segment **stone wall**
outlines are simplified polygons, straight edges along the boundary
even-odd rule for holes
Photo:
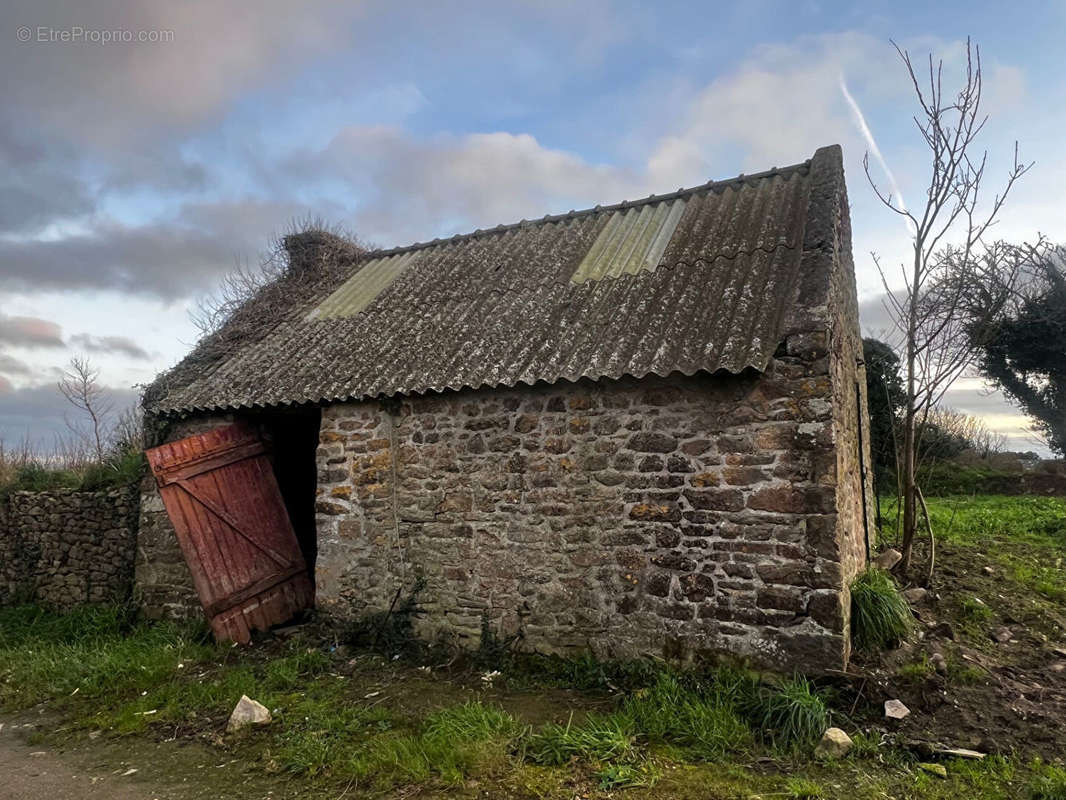
[[[830,356],[811,337],[796,337],[764,373],[591,382],[510,391],[486,390],[408,398],[394,405],[371,402],[332,405],[323,410],[319,464],[317,597],[320,606],[345,617],[388,608],[397,590],[425,577],[419,633],[476,645],[484,617],[499,636],[521,633],[524,647],[565,652],[590,648],[601,657],[631,657],[647,653],[685,657],[714,652],[729,652],[784,669],[842,667],[847,658],[845,573],[854,571],[849,555],[861,547],[862,530],[843,529],[836,484],[839,450],[858,446],[836,428],[830,386]]]
[[[132,587],[134,549],[136,536],[138,487],[125,487],[108,491],[90,492],[59,490],[44,492],[14,492],[0,504],[0,603],[34,602],[64,610],[81,604],[123,602],[129,598]]]
[[[139,608],[150,618],[192,619],[202,616],[201,605],[172,524],[167,514],[153,475],[147,475],[142,483],[135,567],[135,600]],[[174,441],[233,422],[232,415],[206,415],[172,422],[162,435],[162,441]]]

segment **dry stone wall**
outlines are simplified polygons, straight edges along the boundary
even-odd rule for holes
[[[125,487],[108,491],[90,492],[59,490],[44,492],[14,492],[0,504],[0,603],[35,602],[64,611],[78,605],[127,601],[132,588],[133,558],[136,536],[138,487]]]
[[[317,597],[320,606],[347,617],[388,608],[397,591],[425,577],[419,632],[475,646],[485,619],[499,636],[520,634],[523,647],[562,653],[590,648],[602,657],[630,657],[648,653],[685,658],[723,651],[782,668],[838,668],[846,662],[846,580],[863,531],[841,527],[838,506],[859,500],[837,488],[838,450],[857,446],[834,420],[826,335],[793,337],[763,375],[705,375],[567,384],[523,390],[485,390],[407,398],[393,405],[370,401],[324,407],[319,450]]]

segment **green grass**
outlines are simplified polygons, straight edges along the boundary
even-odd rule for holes
[[[930,521],[938,540],[956,545],[987,547],[1003,540],[1046,547],[1066,548],[1066,498],[1023,496],[1019,497],[987,495],[929,498]],[[889,541],[894,541],[896,513],[894,500],[882,500],[882,534]]]
[[[795,676],[770,687],[761,687],[755,697],[754,705],[749,706],[749,717],[761,735],[776,747],[787,750],[806,750],[813,747],[829,725],[829,712],[824,698],[809,680],[801,676]]]
[[[1066,800],[1066,768],[1050,764],[1046,764],[1038,760],[1031,764],[1031,768],[1034,773],[1027,788],[1029,800]]]
[[[86,609],[63,617],[27,607],[0,610],[0,711],[13,711],[44,701],[79,735],[89,726],[152,748],[175,731],[184,744],[217,736],[240,693],[254,697],[275,712],[273,724],[224,737],[224,751],[255,769],[283,774],[286,790],[299,787],[316,796],[397,796],[509,796],[557,798],[606,794],[656,800],[713,797],[905,797],[923,800],[1026,798],[1048,800],[1066,797],[1063,767],[991,757],[981,762],[947,761],[947,780],[920,772],[912,755],[887,737],[855,731],[851,697],[839,700],[802,676],[786,678],[722,668],[677,671],[654,659],[626,662],[521,654],[504,645],[480,656],[497,660],[503,673],[490,690],[478,681],[479,662],[467,662],[468,673],[419,674],[410,663],[362,653],[333,653],[317,639],[266,642],[253,648],[220,647],[207,640],[202,627],[144,623],[115,608]],[[1033,604],[1033,615],[1061,609],[1064,503],[1043,498],[979,498],[950,517],[957,499],[930,498],[930,510],[943,529],[942,565],[965,573],[966,583],[938,582],[939,606],[962,637],[968,628],[989,648],[988,621],[1008,616],[1007,602]],[[812,746],[831,720],[854,736],[851,756],[841,761],[811,761]],[[947,647],[947,690],[988,680],[988,675]],[[903,677],[919,683],[931,674],[927,657],[919,655],[898,670]],[[1038,624],[1014,610],[1014,617],[1032,628]],[[884,585],[874,588],[880,614]],[[984,575],[984,564],[995,566],[995,575]],[[378,637],[376,626],[362,636]]]
[[[851,629],[854,646],[860,650],[877,651],[894,647],[904,639],[913,626],[913,619],[909,606],[891,577],[885,571],[871,567],[858,575],[851,586]]]
[[[935,673],[935,669],[927,654],[923,653],[916,660],[903,665],[898,669],[897,674],[906,681],[913,683],[921,683]]]
[[[962,616],[967,620],[978,623],[987,622],[993,619],[995,615],[991,608],[979,598],[972,596],[968,596],[962,598],[959,602],[959,606]]]
[[[509,754],[522,729],[515,718],[501,709],[475,702],[443,709],[428,716],[419,731],[412,733],[382,734],[371,739],[365,747],[357,751],[340,772],[385,788],[396,783],[420,783],[435,777],[450,785],[460,784],[471,772],[483,773],[508,762]]]
[[[85,491],[99,491],[127,485],[138,481],[144,476],[147,463],[141,450],[122,450],[106,456],[103,462],[88,464],[74,468],[60,468],[35,461],[30,461],[3,472],[5,477],[0,487],[0,501],[14,491],[40,492],[61,489],[75,489]]]
[[[0,709],[10,711],[25,708],[45,700],[74,696],[120,698],[158,687],[172,679],[181,668],[180,664],[197,662],[217,653],[216,645],[206,644],[199,627],[137,623],[123,610],[115,608],[84,608],[66,615],[55,616],[31,605],[0,609]]]
[[[787,780],[785,790],[788,797],[797,800],[817,800],[824,797],[824,789],[816,782],[803,778],[791,778]]]
[[[605,791],[641,787],[649,787],[655,785],[661,777],[662,772],[654,763],[647,761],[642,761],[638,763],[619,763],[611,764],[599,770],[595,773],[600,789]]]
[[[606,762],[614,760],[627,760],[633,758],[636,732],[632,718],[622,713],[590,715],[579,724],[574,724],[573,717],[564,725],[549,723],[530,735],[525,745],[526,757],[534,763],[544,765],[561,765],[576,759],[594,762]]]

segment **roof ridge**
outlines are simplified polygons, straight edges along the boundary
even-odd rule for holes
[[[812,158],[801,162],[783,167],[776,167],[748,175],[742,174],[726,179],[710,180],[703,184],[657,195],[653,194],[637,200],[624,200],[618,203],[576,210],[554,215],[547,214],[540,218],[532,220],[523,219],[518,222],[498,225],[492,228],[478,229],[472,232],[389,248],[381,248],[360,254],[360,261],[387,257],[449,243],[460,242],[530,226],[540,225],[587,216],[597,213],[629,209],[689,196],[702,191],[721,189],[733,185],[799,172],[810,167]]]

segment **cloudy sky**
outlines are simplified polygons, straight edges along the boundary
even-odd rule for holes
[[[91,356],[120,403],[186,352],[197,335],[187,316],[191,306],[237,263],[254,262],[273,234],[309,213],[343,225],[375,244],[394,245],[637,196],[805,160],[823,144],[843,144],[852,206],[857,272],[866,333],[878,333],[880,283],[869,252],[895,264],[905,256],[908,234],[898,218],[877,205],[861,172],[867,145],[841,87],[847,85],[909,204],[920,202],[927,161],[913,126],[911,89],[888,40],[892,37],[917,55],[933,51],[955,70],[968,34],[980,44],[984,60],[990,181],[1005,175],[1015,139],[1036,167],[1015,190],[997,234],[1020,241],[1042,232],[1062,241],[1066,152],[1062,45],[1066,6],[1015,1],[1008,16],[999,2],[862,2],[628,3],[605,0],[520,2],[246,2],[85,0],[79,3],[4,1],[0,38],[0,330],[0,437],[11,443],[27,437],[46,444],[63,425],[63,405],[54,387],[58,372],[74,353]],[[969,380],[950,394],[950,405],[982,415],[1021,449],[1034,448],[1022,416]]]

